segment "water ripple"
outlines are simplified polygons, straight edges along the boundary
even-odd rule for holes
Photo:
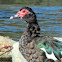
[[[39,23],[41,29],[40,33],[41,31],[41,35],[45,35],[46,33],[46,35],[57,36],[62,36],[62,6],[51,7],[47,7],[35,6],[31,6],[31,7],[34,11],[36,13],[37,19]],[[18,12],[21,7],[17,7],[13,6],[13,7],[6,8],[4,9],[0,9],[0,34],[3,35],[11,37],[13,39],[18,40],[24,31],[25,31],[26,23],[24,20],[20,19],[16,19],[10,20],[9,17],[16,14],[17,10]]]

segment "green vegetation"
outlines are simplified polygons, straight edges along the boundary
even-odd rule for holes
[[[62,6],[62,0],[0,0],[0,4],[18,4],[25,5],[23,4],[28,5],[47,5],[51,6],[52,4],[52,6],[57,5],[55,6],[59,5],[57,6]]]
[[[39,4],[43,1],[41,0],[0,0],[0,3],[3,4],[31,4],[29,5],[34,4]]]

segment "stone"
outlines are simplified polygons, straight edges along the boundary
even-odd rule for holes
[[[1,54],[0,58],[0,62],[12,62],[11,58],[12,60],[11,55],[11,51],[8,52],[4,54],[3,53],[11,49],[9,48],[5,48],[1,49],[2,47],[9,46],[13,46],[13,44],[17,41],[15,41],[11,39],[7,36],[6,37],[2,36],[0,36],[0,56]],[[2,54],[4,55],[1,55]]]

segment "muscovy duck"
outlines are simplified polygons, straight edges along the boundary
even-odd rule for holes
[[[33,10],[29,7],[24,7],[20,9],[20,12],[19,10],[15,16],[11,16],[10,19],[13,19],[14,17],[18,17],[26,21],[27,22],[27,26],[25,31],[21,37],[21,39],[19,41],[19,49],[22,54],[28,62],[45,62],[46,60],[44,59],[46,59],[47,56],[48,59],[52,59],[50,62],[53,60],[55,60],[53,62],[57,60],[61,60],[60,59],[62,56],[62,42],[57,40],[52,37],[48,36],[40,36],[40,30],[37,20],[36,16]],[[45,53],[45,55],[44,55],[43,53]],[[46,56],[45,58],[45,56],[46,55]]]

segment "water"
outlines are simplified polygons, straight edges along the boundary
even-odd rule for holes
[[[52,7],[51,5],[51,7],[45,6],[30,6],[34,11],[36,13],[38,22],[40,26],[41,30],[41,32],[40,30],[41,35],[45,35],[56,36],[62,37],[62,6],[56,6]],[[26,24],[26,22],[24,20],[20,19],[16,19],[10,20],[9,17],[15,15],[18,10],[19,12],[19,9],[23,6],[18,5],[20,6],[0,6],[0,35],[4,36],[8,36],[13,39],[17,41],[18,41],[25,30]]]

